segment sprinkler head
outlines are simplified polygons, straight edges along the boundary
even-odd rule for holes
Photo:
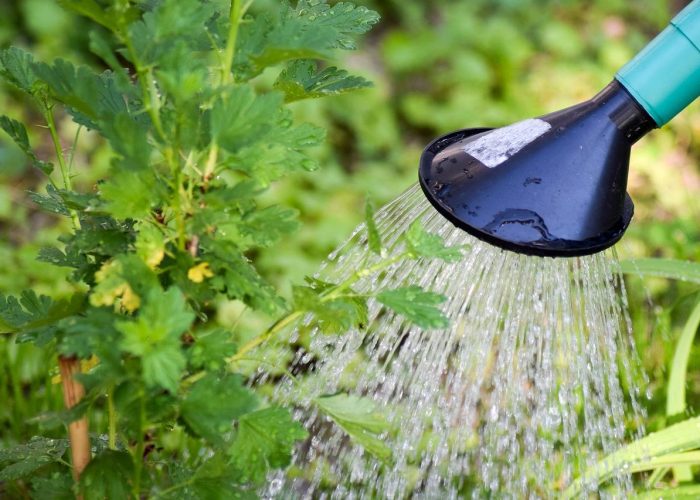
[[[599,252],[611,246],[621,238],[632,218],[633,204],[626,190],[631,145],[658,125],[621,84],[615,80],[590,100],[563,110],[496,129],[467,129],[451,133],[435,140],[424,151],[420,160],[419,178],[422,189],[433,206],[454,225],[487,242],[511,251],[538,256],[578,256]]]

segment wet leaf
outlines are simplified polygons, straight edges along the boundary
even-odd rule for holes
[[[132,498],[131,487],[134,471],[131,455],[126,451],[105,450],[90,461],[80,477],[80,487],[85,500],[120,499],[127,499]]]
[[[362,77],[349,75],[347,71],[332,66],[319,71],[315,62],[310,60],[300,60],[290,63],[282,72],[274,84],[274,88],[281,91],[285,94],[285,102],[291,102],[311,98],[317,98],[345,93],[359,89],[370,87],[371,83]]]
[[[4,466],[0,472],[0,481],[10,481],[20,479],[28,476],[44,465],[55,462],[61,458],[69,447],[68,440],[64,439],[53,439],[35,436],[27,443],[15,446],[11,448],[0,449],[0,466]]]
[[[462,256],[462,249],[459,247],[449,247],[445,245],[444,241],[440,236],[428,232],[424,229],[419,221],[414,221],[409,228],[404,237],[408,250],[414,258],[422,257],[429,258],[438,258],[448,262],[458,261]]]
[[[241,473],[244,480],[259,484],[264,481],[268,469],[286,467],[291,461],[292,448],[296,442],[307,437],[307,432],[299,423],[293,420],[288,410],[278,407],[270,407],[244,415],[239,421],[237,432],[232,445],[229,450],[232,463]]]
[[[182,416],[193,431],[213,443],[221,445],[224,441],[224,434],[232,432],[234,419],[252,410],[257,404],[257,398],[250,390],[243,385],[243,380],[239,375],[233,374],[218,375],[214,373],[210,373],[194,384],[185,397],[181,407]]]
[[[381,254],[382,246],[381,239],[376,225],[375,216],[375,209],[372,202],[369,198],[366,200],[365,211],[365,223],[367,231],[368,245],[371,251],[377,254]]]
[[[325,413],[349,435],[351,439],[373,455],[383,461],[388,461],[392,455],[392,451],[384,441],[383,434],[390,430],[390,426],[384,414],[380,412],[374,402],[366,398],[344,394],[338,394],[330,396],[317,397],[314,401],[321,411]]]
[[[437,306],[445,301],[446,297],[437,293],[425,291],[420,286],[409,286],[380,292],[377,296],[377,300],[397,313],[403,316],[416,325],[426,329],[437,328],[443,328],[449,325],[449,321]]]

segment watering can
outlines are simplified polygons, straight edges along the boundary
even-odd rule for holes
[[[650,131],[667,123],[700,95],[700,0],[695,0],[677,15],[662,32],[616,74],[612,82],[591,99],[571,107],[494,130],[481,128],[460,130],[436,139],[425,148],[420,161],[419,180],[424,193],[435,208],[454,225],[487,242],[508,250],[531,255],[559,257],[591,254],[609,248],[622,237],[632,219],[633,203],[626,191],[631,146]]]

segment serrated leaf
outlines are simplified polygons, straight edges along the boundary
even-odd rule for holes
[[[163,259],[165,254],[165,237],[161,230],[152,224],[143,223],[138,226],[138,234],[135,243],[136,253],[146,265],[153,269],[157,267]]]
[[[9,448],[0,449],[0,464],[5,466],[0,472],[0,481],[10,481],[20,479],[29,476],[35,471],[43,466],[57,461],[61,458],[68,448],[68,441],[64,439],[52,439],[35,436],[29,442]]]
[[[0,117],[0,126],[12,139],[15,143],[31,160],[33,165],[47,175],[51,174],[53,170],[53,166],[51,163],[40,161],[30,146],[28,135],[26,129],[23,124],[2,114]]]
[[[20,333],[16,341],[21,342],[33,341],[40,345],[46,344],[55,334],[57,330],[57,323],[62,319],[76,314],[84,308],[84,296],[79,293],[74,294],[70,300],[53,301],[47,296],[37,296],[33,290],[24,290],[19,299],[11,296],[6,297],[0,293],[0,329],[4,332],[10,331]]]
[[[238,500],[255,500],[260,497],[253,491],[246,491],[241,483],[241,479],[238,471],[234,466],[230,464],[228,459],[220,453],[216,454],[203,463],[194,473],[191,487],[197,498],[203,500],[220,500],[223,491],[225,491],[229,497]]]
[[[462,256],[462,249],[459,247],[450,247],[446,246],[443,239],[438,235],[427,232],[422,226],[420,221],[416,220],[411,225],[408,231],[404,234],[404,238],[407,248],[413,257],[438,258],[448,262],[454,262],[460,260]]]
[[[384,442],[382,435],[391,429],[385,415],[378,411],[376,404],[367,398],[344,394],[337,394],[330,396],[324,396],[314,399],[315,404],[349,435],[351,439],[380,460],[387,461],[391,458],[392,452],[389,446]]]
[[[210,114],[210,120],[211,134],[213,141],[230,151],[235,152],[242,148],[267,139],[277,132],[283,119],[288,125],[287,111],[282,108],[283,99],[282,94],[276,92],[257,95],[250,86],[234,86],[217,100]]]
[[[113,311],[105,308],[91,308],[81,315],[74,315],[61,321],[60,326],[63,335],[58,346],[59,352],[66,356],[75,356],[79,358],[86,359],[95,354],[100,358],[101,362],[113,361],[121,354],[113,347],[119,340],[114,324],[118,317]]]
[[[80,254],[74,253],[68,254],[54,247],[42,247],[39,251],[37,258],[40,261],[50,263],[54,265],[62,267],[79,268],[83,266],[87,263],[85,256]]]
[[[120,499],[127,499],[132,498],[131,484],[134,473],[133,462],[130,454],[124,451],[106,450],[90,460],[80,477],[80,489],[85,500]]]
[[[16,47],[11,47],[4,50],[0,50],[0,75],[8,82],[24,92],[33,93],[37,78],[33,69],[34,60],[31,54],[23,50]]]
[[[115,18],[114,13],[110,14],[108,10],[101,6],[94,0],[59,0],[59,4],[66,8],[91,19],[112,31],[116,31]]]
[[[377,295],[377,300],[397,313],[403,316],[411,322],[424,329],[441,328],[448,326],[449,321],[437,306],[446,300],[445,296],[432,292],[425,291],[420,287],[414,285],[395,289],[383,291]]]
[[[49,184],[46,187],[47,194],[43,195],[38,193],[29,192],[29,198],[33,201],[43,210],[47,212],[65,216],[69,216],[70,212],[66,206],[64,201],[59,192],[53,185]]]
[[[73,484],[73,480],[68,472],[62,473],[55,472],[48,477],[36,476],[31,479],[31,484],[32,498],[49,498],[52,500],[74,500],[75,496],[72,488]]]
[[[285,102],[291,102],[311,98],[318,98],[346,93],[355,90],[373,86],[370,82],[361,77],[349,75],[347,71],[332,67],[328,67],[318,72],[316,62],[308,60],[298,60],[289,64],[281,73],[274,84],[274,88],[285,94]]]
[[[113,172],[110,178],[100,185],[100,193],[105,202],[105,210],[118,219],[138,219],[146,217],[161,201],[161,187],[156,177],[152,171],[147,170],[137,171],[119,170]]]
[[[234,72],[246,79],[257,75],[265,68],[286,61],[300,59],[323,58],[329,57],[335,48],[348,49],[356,48],[354,37],[367,31],[379,20],[378,14],[364,7],[357,7],[351,3],[341,2],[331,5],[324,1],[310,0],[300,0],[295,8],[289,7],[286,13],[276,19],[260,16],[241,26],[240,33],[240,42],[234,65]]]
[[[90,303],[94,306],[98,307],[103,306],[112,306],[119,300],[119,305],[127,311],[132,312],[138,309],[141,304],[141,298],[134,290],[128,280],[124,275],[124,262],[119,259],[116,259],[105,262],[102,266],[95,274],[95,279],[96,285],[93,289],[90,298]]]
[[[128,115],[128,109],[125,98],[118,89],[112,74],[108,72],[99,75],[85,66],[75,66],[71,63],[62,59],[56,59],[52,65],[41,63],[33,63],[32,68],[35,75],[47,85],[52,97],[66,105],[76,122],[94,130],[102,130],[100,123],[110,124],[120,115]]]
[[[243,415],[238,423],[237,433],[229,450],[231,462],[240,472],[244,480],[254,483],[263,483],[269,468],[277,468],[286,467],[291,461],[291,455],[294,444],[298,441],[306,438],[308,434],[304,428],[292,418],[288,410],[278,407],[270,407]]]
[[[212,330],[197,330],[195,333],[195,341],[188,351],[189,361],[190,365],[196,368],[203,368],[212,371],[219,370],[225,366],[225,359],[236,353],[236,345],[231,339],[231,333],[223,328],[216,328]]]
[[[300,224],[297,219],[298,211],[276,205],[262,209],[254,210],[244,216],[241,221],[239,228],[242,236],[249,237],[256,246],[266,248],[271,246],[282,238],[281,237],[297,230]]]
[[[312,286],[293,286],[294,305],[296,310],[311,312],[314,316],[314,321],[324,334],[337,334],[346,332],[353,328],[363,328],[368,322],[368,311],[365,297],[344,296],[333,299],[324,299],[319,295],[323,290]]]
[[[284,308],[286,304],[282,298],[278,296],[274,288],[260,276],[256,269],[232,242],[202,238],[201,248],[207,251],[209,255],[202,255],[210,264],[216,275],[210,279],[211,287],[223,293],[229,298],[240,300],[258,310],[272,314]]]
[[[151,289],[135,320],[118,322],[115,327],[123,333],[122,349],[140,357],[142,365],[144,382],[150,386],[158,386],[175,393],[178,387],[180,378],[186,364],[186,360],[181,348],[180,335],[188,329],[195,317],[189,310],[183,295],[177,288],[173,287],[166,291],[156,288]]]
[[[372,252],[379,255],[382,250],[382,245],[381,238],[376,225],[375,216],[375,210],[374,205],[368,197],[365,206],[365,224],[367,232],[367,236],[368,246]]]
[[[256,395],[243,385],[243,380],[238,374],[230,374],[218,375],[214,373],[208,373],[205,377],[195,383],[185,397],[181,405],[181,413],[183,418],[195,433],[205,438],[212,443],[220,445],[224,443],[224,435],[231,432],[234,419],[252,410],[257,404]]]

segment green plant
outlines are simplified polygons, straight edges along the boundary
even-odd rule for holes
[[[270,469],[288,466],[294,443],[307,435],[287,410],[246,386],[240,362],[257,363],[247,355],[253,349],[285,331],[304,315],[332,334],[363,324],[369,297],[354,293],[353,283],[402,259],[425,257],[452,259],[460,250],[445,248],[441,240],[415,225],[405,237],[407,250],[395,256],[383,248],[368,204],[367,227],[371,248],[384,257],[377,264],[361,269],[341,284],[309,279],[307,285],[295,286],[292,301],[285,300],[259,273],[251,259],[260,249],[278,246],[298,225],[295,211],[279,205],[260,206],[260,194],[285,175],[317,168],[307,150],[323,141],[323,129],[293,120],[287,102],[342,93],[370,85],[364,79],[321,63],[339,49],[354,49],[355,39],[379,20],[375,12],[347,3],[328,4],[322,0],[300,0],[295,6],[274,4],[265,9],[251,10],[251,3],[189,0],[135,1],[64,0],[63,4],[99,24],[90,34],[90,49],[111,69],[103,73],[59,59],[50,64],[37,61],[27,52],[14,47],[0,52],[0,76],[29,97],[44,119],[55,153],[51,162],[30,146],[28,132],[21,122],[3,115],[0,125],[46,178],[46,192],[29,194],[43,211],[69,220],[72,230],[60,237],[60,245],[40,249],[39,260],[70,269],[71,295],[53,299],[27,289],[18,297],[0,295],[0,326],[19,340],[54,349],[58,354],[67,411],[53,417],[69,426],[70,440],[40,437],[0,453],[0,481],[13,481],[20,494],[81,494],[86,498],[188,495],[209,498],[224,490],[233,496],[254,494]],[[97,132],[114,151],[108,174],[90,190],[75,190],[75,152],[83,128]],[[424,327],[441,326],[446,321],[437,307],[445,298],[417,287],[377,292],[377,300]],[[318,403],[354,437],[375,443],[376,422],[337,395]],[[234,301],[275,321],[261,332],[247,338],[236,328],[228,328],[215,318],[221,301]],[[57,118],[66,112],[79,127],[67,155]],[[90,422],[90,414],[107,414],[99,423]],[[271,88],[266,82],[270,72],[278,73]],[[88,360],[87,370],[81,373],[81,360]]]
[[[697,495],[698,485],[693,483],[692,467],[700,464],[700,417],[695,417],[681,421],[659,431],[640,438],[603,458],[569,486],[563,495],[567,498],[579,496],[593,482],[594,488],[620,473],[650,472],[646,482],[646,493],[639,494],[639,498],[655,498],[659,496],[674,498],[693,498]],[[692,345],[700,323],[700,304],[696,303],[682,330],[674,350],[667,387],[666,406],[666,417],[675,418],[686,413],[686,387],[688,366]],[[681,260],[653,258],[623,260],[620,265],[622,272],[633,275],[658,277],[698,283],[700,279],[700,264]],[[674,480],[682,485],[657,490],[657,484],[672,469]]]

